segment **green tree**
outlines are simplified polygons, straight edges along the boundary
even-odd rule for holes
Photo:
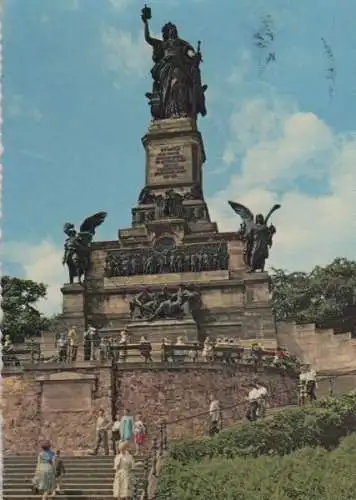
[[[289,273],[281,269],[273,269],[271,276],[272,280],[273,302],[277,321],[295,321],[299,323],[315,323],[320,327],[331,327],[339,330],[354,329],[356,322],[356,262],[342,258],[338,258],[325,267],[316,266],[310,273],[298,272]]]
[[[13,342],[23,342],[25,338],[37,337],[49,327],[50,321],[37,310],[36,305],[37,301],[46,297],[47,287],[44,283],[37,283],[31,280],[26,280],[8,276],[3,276],[1,280],[3,318],[1,323],[2,335],[10,335]]]

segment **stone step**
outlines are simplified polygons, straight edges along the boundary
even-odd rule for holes
[[[114,471],[109,470],[104,474],[99,474],[92,472],[86,475],[84,474],[65,474],[64,479],[66,483],[71,482],[69,483],[90,482],[105,483],[112,480],[114,476]],[[34,469],[30,472],[19,473],[13,474],[5,473],[3,476],[3,485],[19,484],[28,482],[28,480],[34,476]],[[135,469],[135,477],[143,477],[145,472],[143,468],[140,470]]]
[[[101,455],[71,456],[61,456],[62,460],[69,460],[77,462],[90,461],[90,462],[97,461],[107,461],[113,458],[113,455]],[[26,455],[5,455],[2,460],[5,462],[16,460],[37,460],[37,455],[30,454]],[[137,459],[143,459],[148,455],[142,454],[136,456]]]
[[[84,495],[88,496],[93,495],[108,495],[108,496],[112,495],[113,486],[114,485],[110,484],[105,487],[78,488],[71,488],[63,485],[62,490],[65,494],[70,495]],[[3,495],[22,495],[25,497],[32,492],[30,483],[27,487],[20,488],[12,490],[3,490]]]
[[[107,463],[101,462],[96,462],[84,461],[80,463],[73,461],[63,461],[66,469],[71,470],[84,470],[88,468],[98,470],[112,468],[114,463],[114,458],[112,457]],[[35,467],[38,461],[34,460],[22,461],[18,461],[10,462],[3,461],[6,470],[22,468],[23,467]],[[136,458],[135,462],[138,467],[144,465],[145,460],[137,460]]]
[[[101,456],[69,457],[63,456],[63,461],[67,471],[62,482],[62,494],[57,497],[66,500],[112,500],[112,491],[114,476],[113,466],[114,456]],[[31,485],[35,470],[37,461],[37,457],[33,455],[12,455],[3,457],[3,494],[1,498],[4,500],[39,500],[40,496],[32,494]],[[143,489],[145,482],[145,465],[146,457],[142,455],[135,457],[136,466],[135,471],[135,483],[138,496],[142,494]]]
[[[113,486],[109,484],[104,487],[98,486],[99,487],[77,488],[79,487],[71,488],[63,485],[62,490],[68,494],[98,495],[108,495],[112,494]],[[10,495],[26,495],[31,492],[31,485],[26,486],[28,487],[19,488],[11,490],[3,490],[3,494]]]
[[[114,455],[109,455],[109,456],[75,457],[71,456],[65,457],[61,457],[65,463],[69,462],[76,463],[87,463],[85,462],[94,463],[104,463],[112,462],[114,458]],[[18,455],[20,456],[7,456],[3,457],[3,463],[7,464],[8,463],[12,463],[21,461],[22,462],[34,462],[37,460],[37,456],[24,456]],[[145,455],[139,455],[133,457],[137,460],[145,460]]]
[[[75,493],[74,495],[67,493],[62,494],[54,497],[63,500],[113,500],[112,491],[110,495],[97,495],[79,494]],[[19,494],[11,495],[6,494],[2,496],[2,500],[40,500],[42,496],[38,495],[33,495],[27,492],[25,495],[17,495]]]
[[[63,461],[66,468],[75,468],[75,469],[92,467],[93,468],[98,468],[100,469],[105,468],[112,467],[114,463],[114,457],[106,462],[95,462],[85,461],[81,462],[71,461]],[[18,461],[9,462],[3,461],[5,468],[21,467],[25,467],[32,466],[36,465],[37,461],[35,460],[22,461],[18,460]],[[138,465],[144,464],[144,459],[139,460],[137,458],[134,462]]]

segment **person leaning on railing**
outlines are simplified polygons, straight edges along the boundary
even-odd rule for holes
[[[210,416],[209,436],[210,434],[211,437],[220,432],[221,427],[221,414],[220,403],[218,399],[216,399],[212,394],[210,397],[209,418]]]
[[[153,362],[151,355],[152,349],[151,343],[148,340],[146,336],[142,336],[140,340],[140,354],[143,358],[146,364],[148,362]]]
[[[317,399],[316,395],[317,383],[316,378],[317,380],[316,371],[310,366],[312,365],[307,365],[307,371],[305,375],[306,381],[306,389],[308,398],[311,403]]]
[[[246,416],[248,420],[253,421],[257,420],[258,412],[258,408],[260,395],[258,389],[258,385],[254,383],[253,383],[247,397],[247,400],[249,404]]]
[[[77,358],[78,345],[77,338],[77,334],[75,326],[73,326],[69,329],[68,333],[69,351],[69,360],[73,362],[75,362]]]
[[[299,391],[299,405],[304,405],[306,400],[307,394],[307,373],[306,368],[304,365],[301,372],[299,376],[299,383],[298,387]]]
[[[262,418],[265,414],[268,402],[268,392],[267,388],[260,383],[259,382],[255,385],[257,386],[258,395],[257,404],[258,402],[257,412],[257,416]]]

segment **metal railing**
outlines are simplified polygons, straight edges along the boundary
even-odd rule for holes
[[[193,419],[204,417],[210,423],[210,410],[206,411],[197,413],[191,415],[168,421],[161,422],[158,427],[152,438],[152,445],[150,455],[151,467],[150,474],[157,478],[157,462],[168,450],[168,430],[169,426],[182,422],[186,422]],[[332,397],[337,395],[336,388],[338,380],[343,378],[352,376],[356,377],[356,371],[352,374],[343,374],[322,376],[317,378],[317,384],[325,382],[328,389],[325,395]],[[307,403],[308,398],[304,399],[300,398],[300,387],[298,387],[296,398],[296,404],[291,403],[272,406],[266,416],[272,416],[275,411],[303,406]],[[248,401],[244,400],[229,406],[222,407],[220,410],[220,431],[226,429],[234,427],[239,423],[243,423],[243,420],[239,420],[226,427],[223,427],[224,418],[223,416],[225,411],[248,406]],[[145,485],[145,490],[141,498],[144,500],[149,500],[148,492],[149,480],[148,476]],[[291,393],[283,390],[280,395]],[[347,390],[338,393],[349,392],[350,388]],[[354,389],[356,385],[356,380],[355,378]]]
[[[254,366],[257,371],[269,366],[298,370],[299,365],[292,355],[275,361],[275,351],[249,348],[233,345],[229,346],[217,345],[213,347],[207,356],[203,355],[203,346],[196,343],[181,345],[169,345],[161,344],[160,349],[152,350],[152,344],[148,342],[140,343],[101,345],[92,341],[73,345],[61,345],[33,343],[19,349],[14,346],[9,350],[3,349],[3,360],[5,368],[20,367],[26,363],[58,363],[67,365],[81,361],[104,363],[118,363],[123,364],[135,360],[136,364],[140,362],[137,358],[141,358],[141,362],[147,363],[158,362],[175,365],[201,362],[206,363],[221,363],[227,365]]]
[[[149,486],[149,478],[150,474],[157,478],[157,464],[159,459],[164,456],[168,449],[169,442],[168,439],[168,428],[173,425],[191,420],[200,418],[205,420],[208,427],[211,420],[210,415],[211,415],[210,410],[197,413],[172,420],[161,422],[155,431],[152,436],[152,444],[148,461],[151,462],[151,468],[148,472],[147,478],[145,482],[145,488],[142,497],[143,500],[149,500],[148,490]],[[243,420],[238,420],[226,427],[223,426],[224,418],[224,414],[229,410],[233,410],[239,408],[247,408],[249,404],[247,400],[243,400],[232,405],[226,406],[220,408],[220,427],[219,431],[234,427],[237,423],[241,423]],[[291,404],[285,405],[277,405],[271,408],[270,411],[287,408],[292,408],[297,406],[297,404]],[[282,391],[279,395],[290,395],[290,392],[286,391]]]

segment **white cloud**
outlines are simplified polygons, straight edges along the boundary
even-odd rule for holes
[[[15,94],[9,98],[6,103],[7,113],[8,116],[13,119],[23,117],[27,117],[32,119],[37,122],[42,120],[43,116],[39,109],[35,106],[31,104],[26,103],[22,95],[18,94]]]
[[[2,259],[4,264],[9,263],[19,265],[22,271],[17,277],[25,279],[30,279],[38,282],[42,282],[48,286],[46,300],[41,300],[38,304],[39,310],[47,315],[60,312],[61,308],[61,294],[60,287],[68,280],[66,270],[61,263],[63,252],[62,248],[59,248],[49,241],[45,240],[37,245],[31,245],[19,242],[12,242],[4,243],[2,251]]]
[[[221,230],[237,230],[241,222],[226,202],[230,199],[241,202],[256,212],[266,213],[276,201],[282,204],[282,209],[273,216],[277,231],[269,262],[271,266],[292,269],[309,269],[318,264],[323,265],[337,256],[356,258],[355,210],[356,204],[356,138],[351,134],[336,134],[319,118],[313,113],[300,111],[295,102],[276,98],[258,98],[245,101],[230,117],[230,136],[225,147],[224,156],[225,164],[230,166],[231,176],[226,187],[212,196],[208,201],[212,218],[218,222]]]
[[[109,3],[114,9],[118,10],[122,10],[132,3],[132,0],[109,0]]]
[[[64,9],[68,11],[76,11],[80,10],[81,5],[80,4],[80,0],[67,0],[62,4]]]
[[[136,38],[130,33],[110,26],[103,31],[102,40],[105,50],[105,62],[108,69],[113,72],[121,75],[123,74],[141,76],[147,73],[152,62],[152,50],[144,40],[143,33],[140,33]],[[120,82],[115,83],[120,86]]]

